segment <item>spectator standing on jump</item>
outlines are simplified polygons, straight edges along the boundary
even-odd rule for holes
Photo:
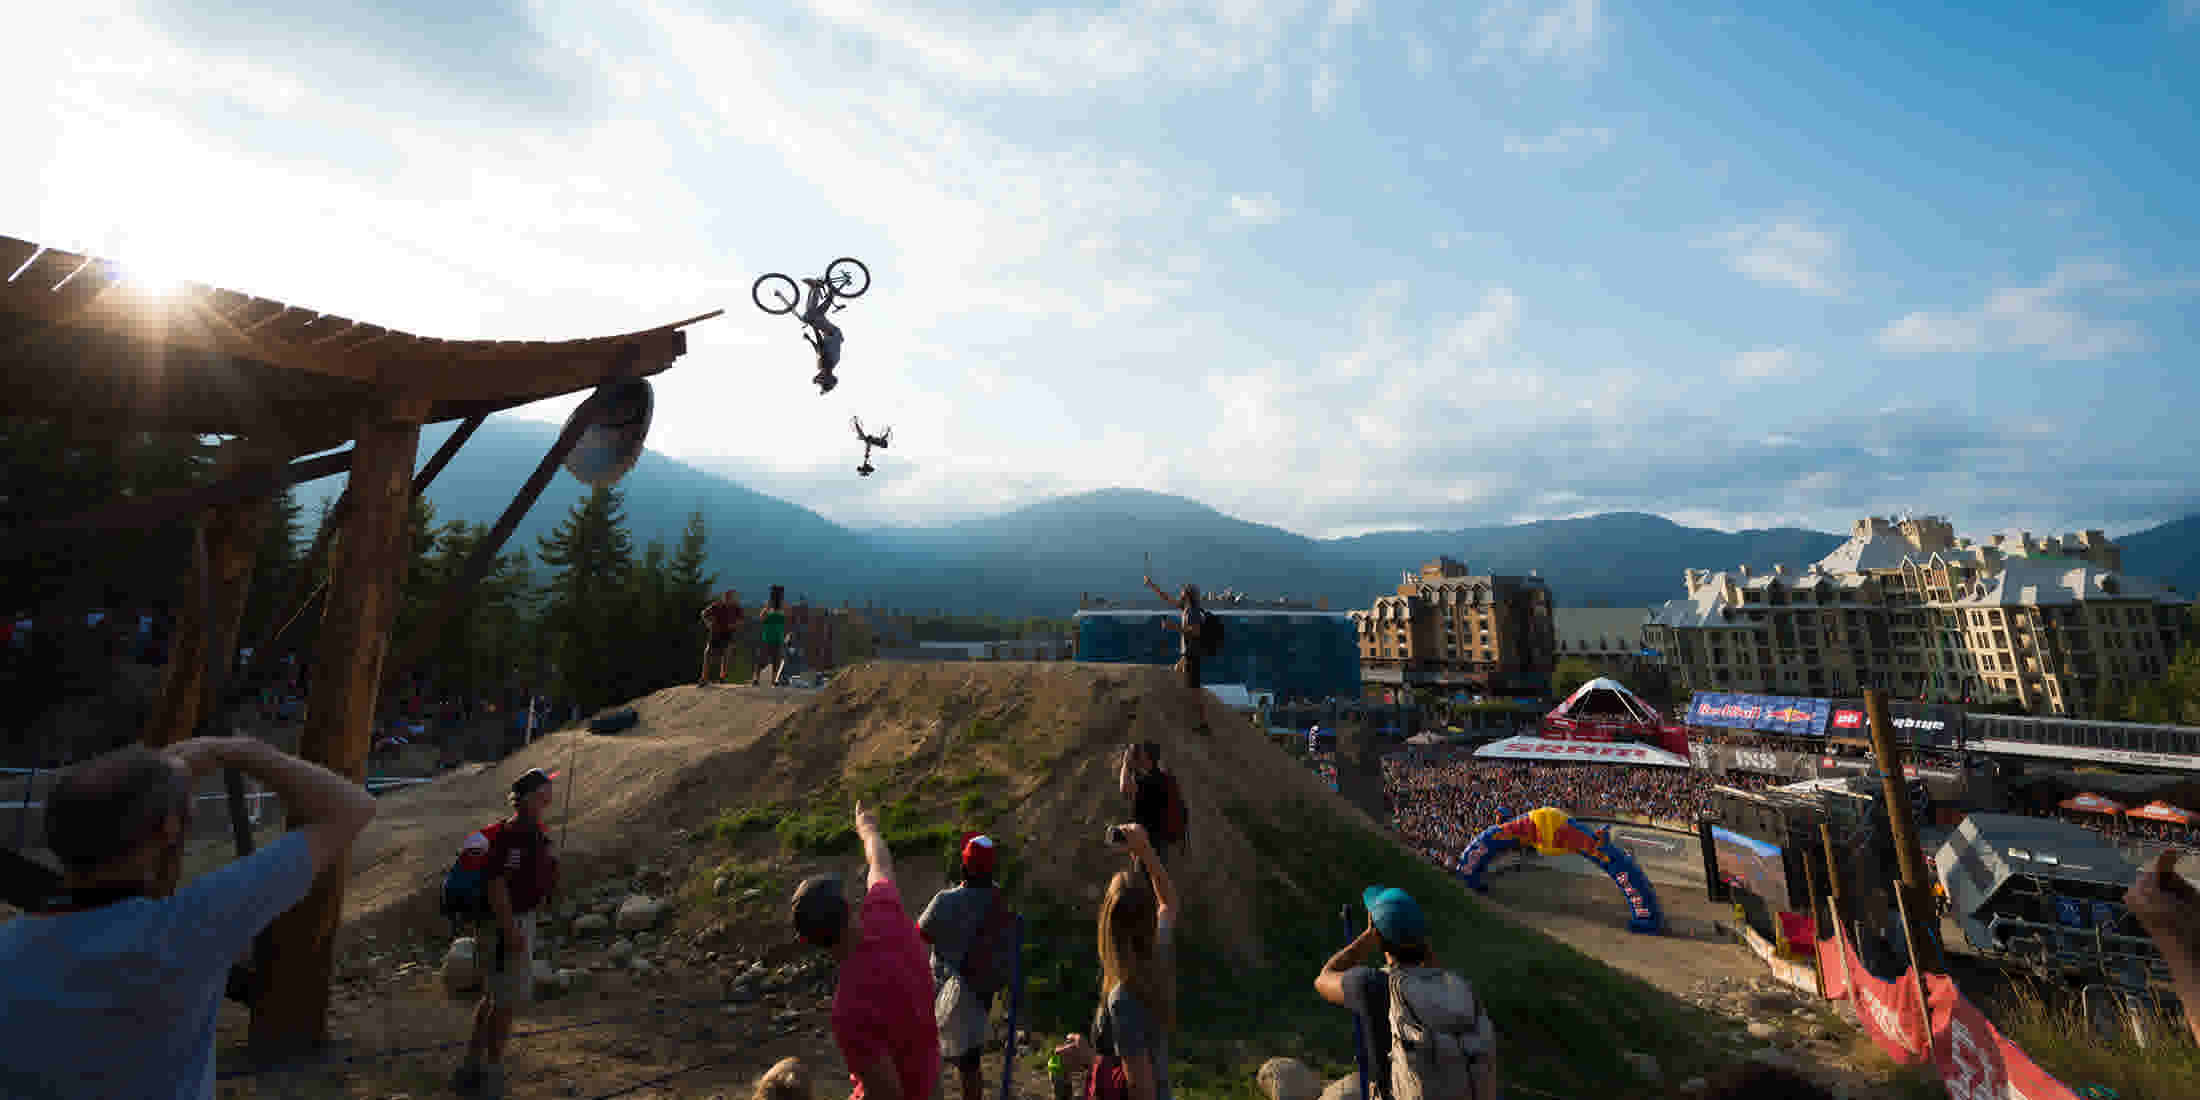
[[[784,587],[780,585],[770,586],[768,602],[759,614],[760,639],[756,654],[755,685],[760,686],[776,684],[783,655],[782,650],[786,636],[788,619],[784,603]]]
[[[532,1001],[538,912],[555,890],[559,866],[543,821],[553,801],[553,774],[530,768],[513,782],[509,797],[514,814],[491,836],[479,831],[468,838],[467,846],[487,849],[483,881],[498,932],[484,981],[484,996],[477,1004],[466,1054],[452,1081],[457,1092],[493,1099],[502,1095],[504,1051],[510,1036],[514,1013]]]
[[[730,678],[736,634],[745,614],[735,590],[728,588],[702,610],[701,619],[709,631],[699,685],[709,685],[713,680],[713,667],[718,668],[717,679],[723,681]]]
[[[1200,663],[1202,655],[1200,633],[1205,624],[1205,613],[1200,605],[1197,585],[1184,584],[1175,598],[1170,596],[1147,575],[1143,581],[1159,598],[1181,611],[1178,623],[1163,623],[1164,627],[1180,635],[1180,659],[1175,667],[1186,687],[1196,690],[1200,687]]]
[[[981,1100],[983,1086],[980,1070],[985,1021],[989,1018],[994,994],[1013,971],[1015,943],[1009,931],[1015,921],[995,880],[998,860],[998,846],[988,835],[967,836],[961,851],[962,883],[936,894],[918,919],[918,929],[931,948],[935,1019],[940,1029],[942,1057],[957,1068],[963,1100]]]
[[[1090,1068],[1089,1096],[1126,1095],[1133,1100],[1171,1100],[1168,1042],[1176,1021],[1173,936],[1179,901],[1167,871],[1155,857],[1146,829],[1133,822],[1117,827],[1148,875],[1121,870],[1112,877],[1104,897],[1098,923],[1099,954],[1102,968],[1101,997],[1089,1037],[1072,1033],[1056,1051],[1068,1067]]]
[[[16,1100],[49,1097],[214,1097],[214,1028],[231,966],[274,919],[304,897],[318,875],[336,863],[375,814],[376,800],[353,780],[244,736],[190,739],[159,751],[134,744],[94,758],[64,776],[46,798],[47,842],[65,867],[60,893],[40,909],[0,926],[0,1095]],[[274,789],[296,826],[269,846],[179,886],[196,780],[230,767]]]
[[[1174,778],[1160,768],[1161,748],[1157,742],[1147,741],[1126,746],[1119,772],[1119,791],[1133,799],[1133,820],[1145,828],[1156,862],[1167,864],[1170,850],[1179,838],[1174,835],[1169,813]]]
[[[896,884],[890,854],[874,815],[857,803],[853,822],[864,849],[868,868],[865,894],[851,906],[840,875],[816,875],[802,882],[793,896],[792,914],[796,932],[803,941],[832,955],[840,966],[831,1015],[833,1035],[856,1084],[851,1100],[929,1100],[939,1076],[940,1060],[927,953],[916,925],[907,916]]]
[[[1425,916],[1415,901],[1401,889],[1370,887],[1362,894],[1370,919],[1366,931],[1329,960],[1314,982],[1317,993],[1332,1004],[1349,1008],[1365,1021],[1371,1078],[1382,1100],[1496,1100],[1495,1030],[1465,978],[1441,968],[1430,944]],[[1386,965],[1379,970],[1362,964],[1379,950]]]

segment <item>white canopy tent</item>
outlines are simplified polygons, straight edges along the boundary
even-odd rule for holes
[[[1558,763],[1593,763],[1642,765],[1683,768],[1692,766],[1688,759],[1646,743],[1562,741],[1515,735],[1478,748],[1474,755],[1481,759],[1522,760]]]

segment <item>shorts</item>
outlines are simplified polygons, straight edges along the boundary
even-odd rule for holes
[[[488,997],[500,1007],[515,1008],[532,1002],[535,954],[539,944],[535,911],[530,911],[514,915],[514,922],[526,938],[528,946],[525,958],[505,957],[501,929],[494,938],[493,946],[496,952],[485,971],[484,987]]]
[[[765,641],[759,642],[756,652],[756,664],[760,666],[775,664],[781,660],[783,655],[784,641]]]
[[[1184,686],[1195,690],[1201,688],[1200,673],[1200,656],[1187,653],[1181,656],[1178,666]]]
[[[714,633],[709,637],[706,648],[707,653],[720,653],[730,648],[733,644],[735,636],[732,632],[722,634]]]
[[[978,1045],[966,1051],[944,1058],[943,1061],[962,1070],[973,1072],[977,1069],[983,1054],[985,1045],[982,1040]],[[990,1023],[994,995],[990,994],[979,995],[971,992],[967,987],[963,987],[962,996],[976,998],[980,1011]]]

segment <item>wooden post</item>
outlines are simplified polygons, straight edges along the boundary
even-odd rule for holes
[[[1811,852],[1806,844],[1801,853],[1806,882],[1806,895],[1809,915],[1812,922],[1812,940],[1809,957],[1817,985],[1817,993],[1823,998],[1826,988],[1816,944],[1820,892],[1817,866],[1819,861],[1816,853]]]
[[[1942,972],[1936,940],[1923,922],[1932,911],[1930,883],[1904,776],[1901,747],[1894,735],[1884,692],[1874,689],[1866,691],[1866,707],[1876,759],[1882,776],[1883,793],[1900,875],[1895,888],[1897,904],[1903,916],[1905,936],[1914,964],[1923,972]]]
[[[264,496],[229,500],[206,509],[199,517],[192,577],[207,573],[209,584],[186,583],[160,693],[141,738],[144,744],[157,749],[190,738],[215,704],[214,691],[233,662],[236,639],[249,588],[250,575],[268,505]],[[240,439],[225,446],[220,453],[215,478],[224,479],[256,465],[279,465],[282,457]],[[220,652],[211,651],[207,640],[212,637]]]
[[[406,567],[411,474],[425,407],[411,401],[369,412],[358,429],[348,487],[352,512],[330,558],[330,588],[317,641],[315,673],[298,755],[362,783],[382,671]],[[331,964],[348,868],[348,854],[339,856],[302,901],[275,921],[270,930],[275,966],[260,984],[251,1014],[250,1041],[255,1057],[275,1059],[304,1052],[326,1041]]]

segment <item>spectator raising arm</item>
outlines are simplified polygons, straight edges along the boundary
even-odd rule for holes
[[[363,785],[323,767],[283,753],[267,743],[247,736],[191,739],[171,747],[168,751],[196,780],[220,768],[233,768],[267,785],[276,793],[290,818],[307,822],[300,829],[306,836],[316,874],[326,871],[374,817],[378,803]]]
[[[1178,907],[1178,897],[1166,867],[1156,856],[1149,836],[1144,826],[1135,822],[1119,826],[1139,863],[1147,871],[1154,890],[1157,903],[1156,921],[1159,926],[1172,926]]]
[[[868,867],[867,888],[882,882],[894,883],[894,873],[890,851],[880,832],[876,817],[858,801],[855,808],[854,825],[864,849]]]

